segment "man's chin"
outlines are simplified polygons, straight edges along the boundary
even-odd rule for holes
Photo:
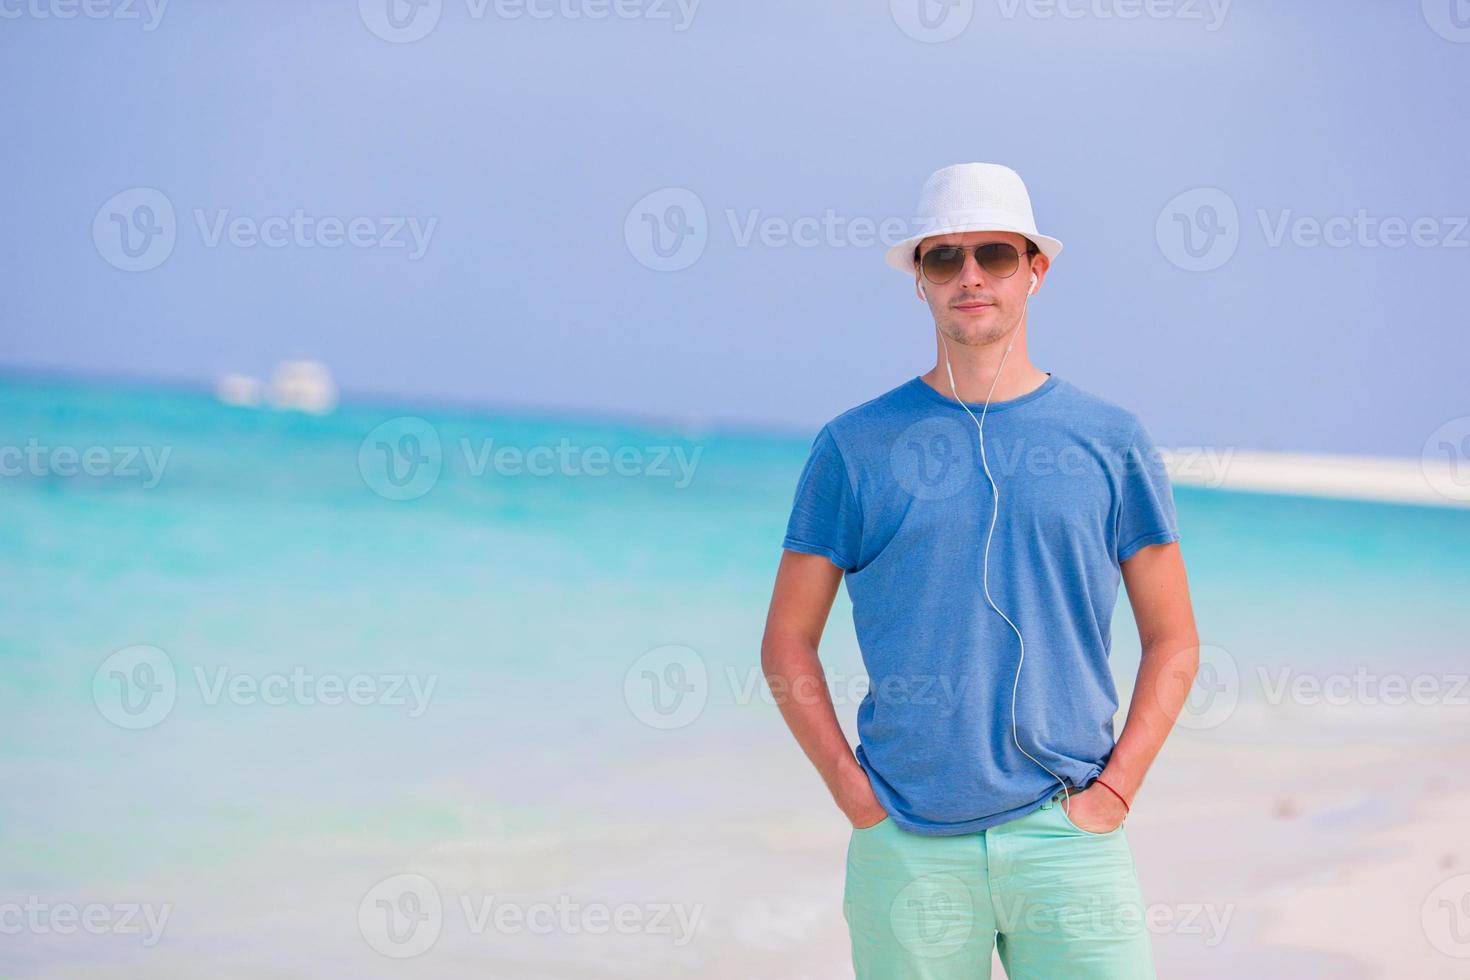
[[[1007,330],[992,323],[976,323],[977,318],[966,317],[948,320],[943,331],[947,339],[967,346],[978,347],[990,346],[1005,336]]]

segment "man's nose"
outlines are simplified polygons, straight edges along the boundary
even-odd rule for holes
[[[960,285],[982,287],[985,283],[985,273],[976,257],[974,248],[965,249],[965,258],[959,278]]]

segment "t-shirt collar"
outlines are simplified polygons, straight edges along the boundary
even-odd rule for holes
[[[968,401],[964,403],[973,411],[984,410],[989,414],[1023,405],[1043,396],[1056,388],[1062,382],[1056,375],[1049,372],[1046,381],[1031,391],[1011,399],[991,401],[987,409],[983,401]],[[961,403],[953,398],[938,391],[925,382],[922,376],[915,376],[909,384],[918,388],[920,394],[931,400],[963,411]]]

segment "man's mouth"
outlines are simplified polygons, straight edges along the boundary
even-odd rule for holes
[[[968,312],[978,312],[992,307],[995,304],[977,301],[960,303],[955,305],[956,309]]]

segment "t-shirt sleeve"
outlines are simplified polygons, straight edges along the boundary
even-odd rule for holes
[[[799,478],[783,544],[786,549],[825,556],[843,570],[853,570],[857,566],[861,537],[861,513],[842,454],[828,427],[824,426],[815,439],[808,458]]]
[[[1137,423],[1123,459],[1122,496],[1116,531],[1117,559],[1120,564],[1145,546],[1180,540],[1170,479],[1162,457],[1146,429]]]

